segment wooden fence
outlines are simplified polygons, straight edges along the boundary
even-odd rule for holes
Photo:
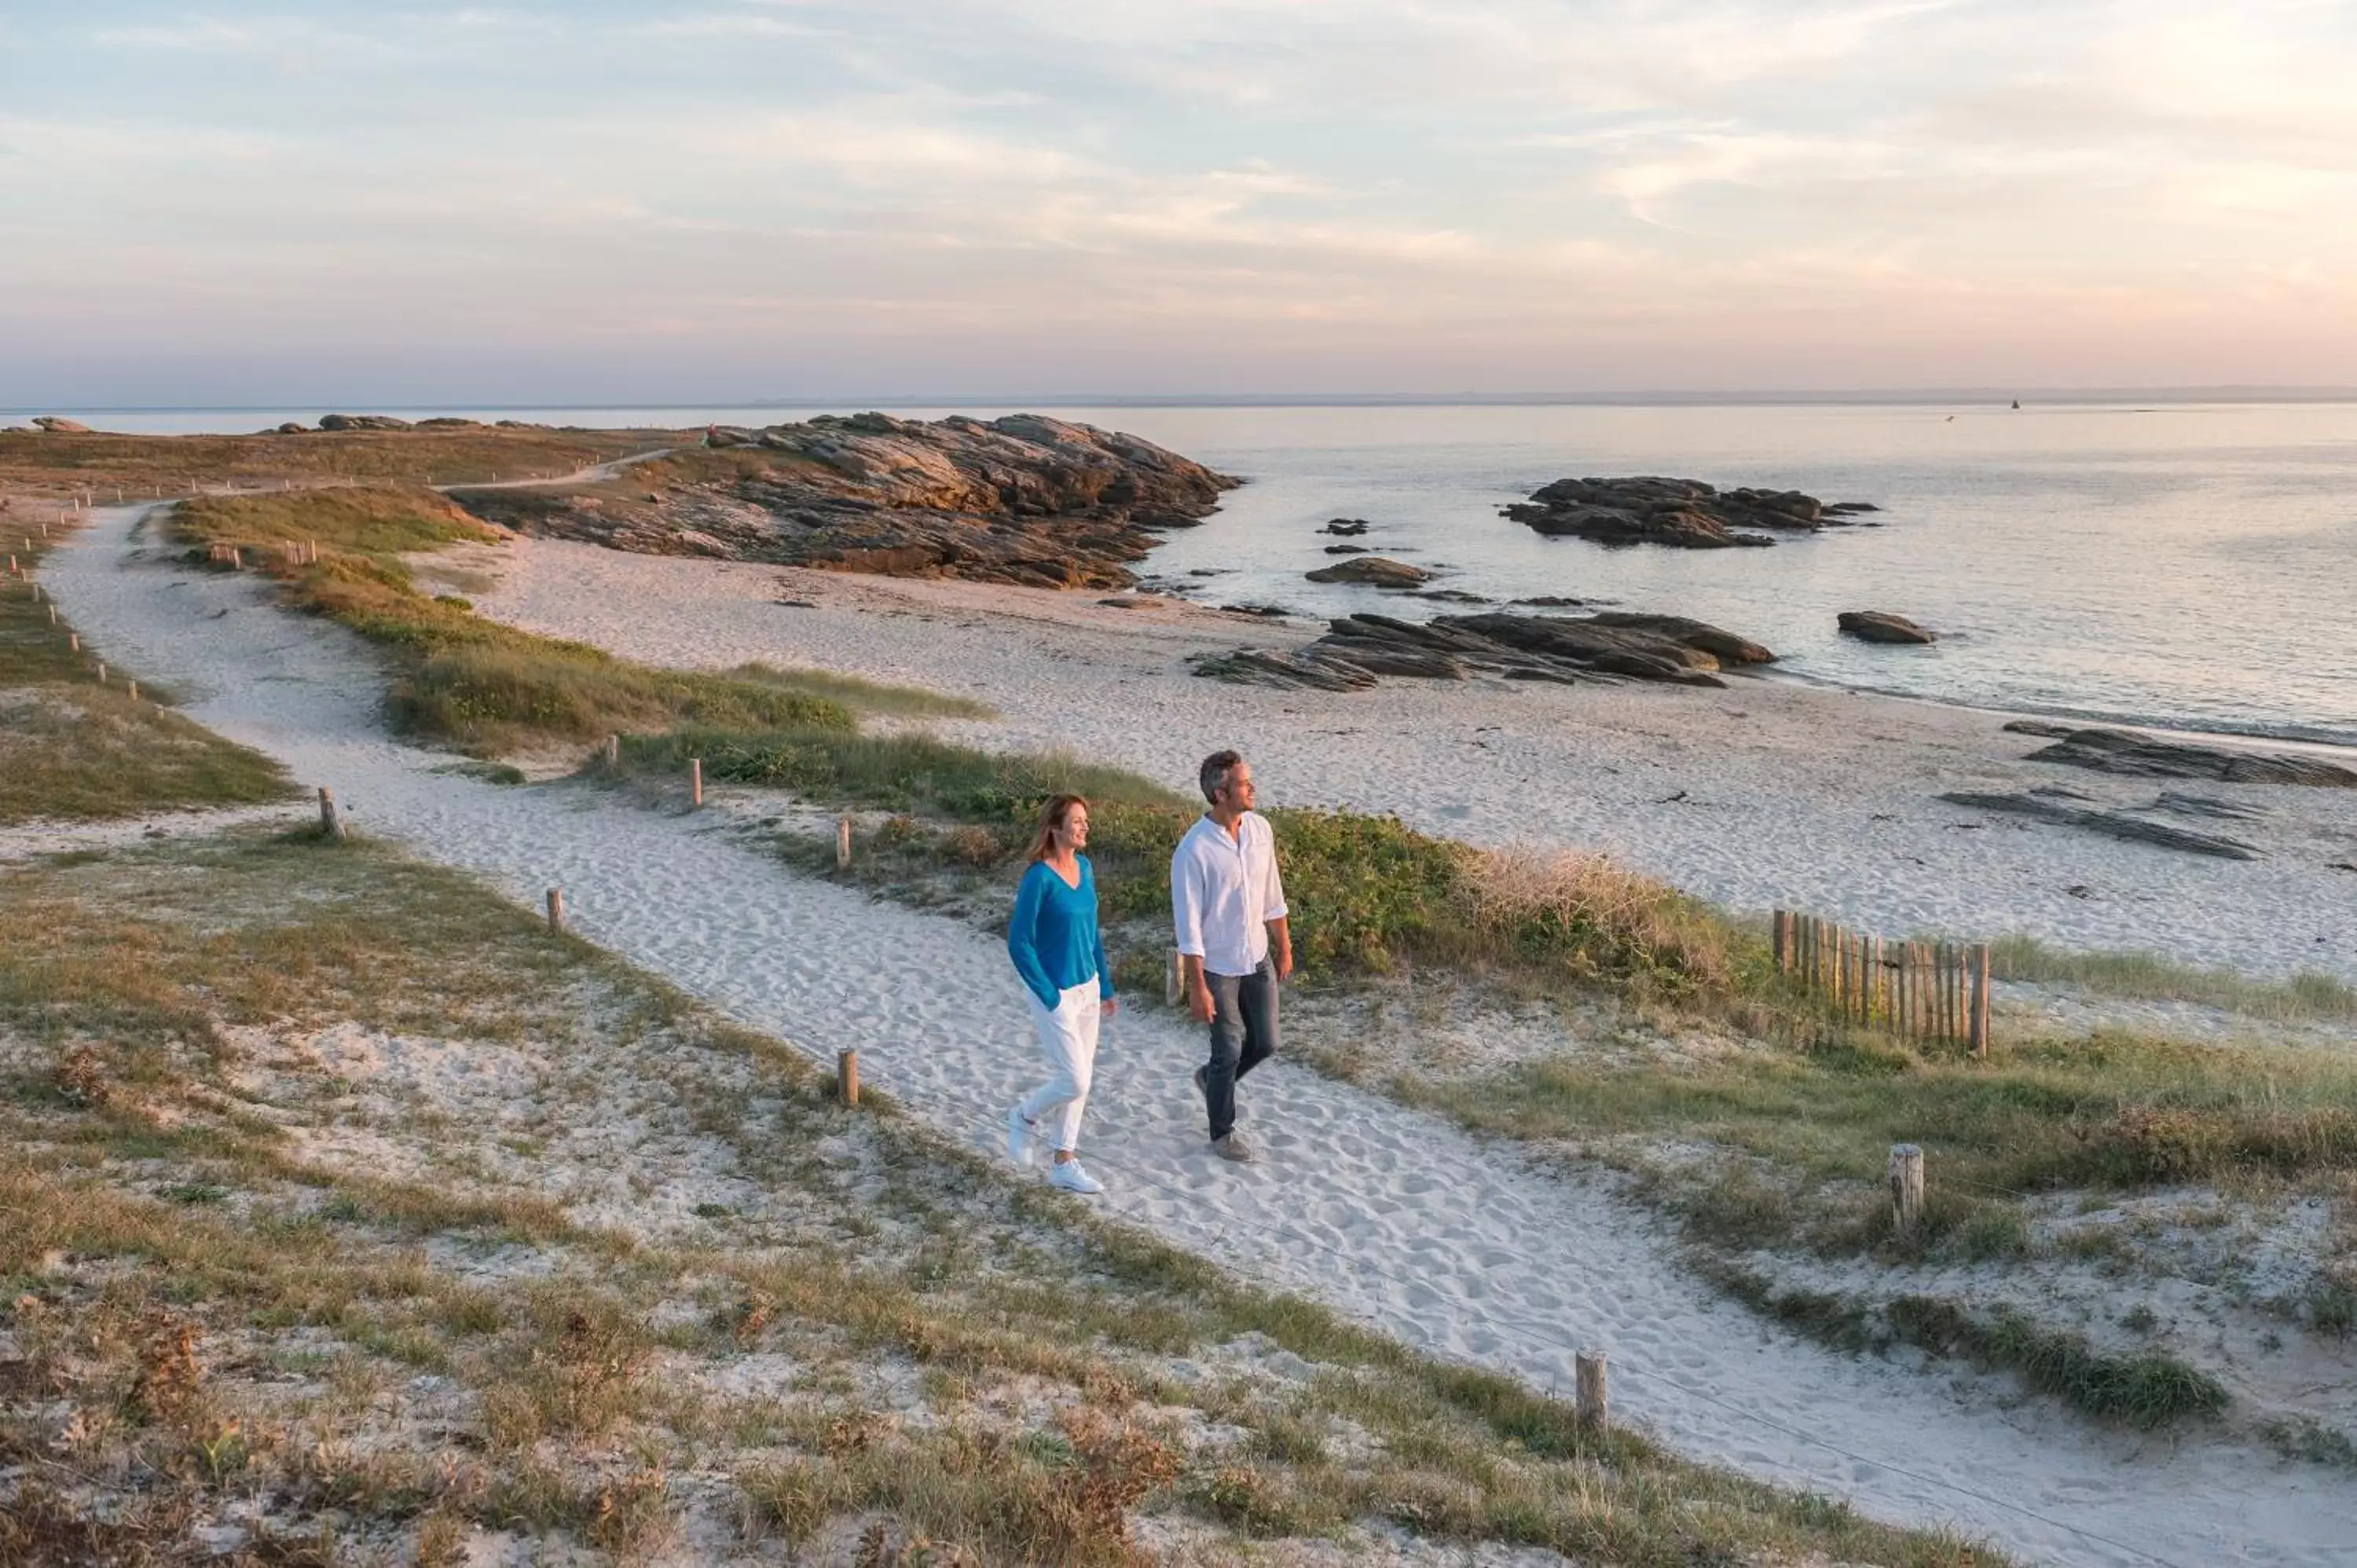
[[[1853,930],[1818,918],[1780,908],[1773,913],[1773,948],[1779,971],[1797,977],[1809,990],[1828,999],[1841,1018],[1917,1038],[1956,1040],[1968,1044],[1975,1056],[1986,1053],[1990,1024],[1990,946],[1889,940]]]

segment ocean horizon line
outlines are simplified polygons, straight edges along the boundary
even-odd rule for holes
[[[425,413],[461,406],[485,413],[557,412],[594,413],[659,409],[983,408],[1023,404],[1048,407],[1204,408],[1304,407],[1753,407],[1770,406],[1943,407],[2029,403],[2064,406],[2328,403],[2357,402],[2357,387],[2230,384],[2135,387],[1978,387],[1882,389],[1496,392],[1321,392],[1115,393],[1065,391],[994,394],[858,393],[592,401],[441,399],[376,402],[364,399],[284,399],[270,403],[43,403],[0,407],[0,416],[276,413],[316,403],[333,412]]]

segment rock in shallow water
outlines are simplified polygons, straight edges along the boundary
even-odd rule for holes
[[[1243,666],[1234,663],[1253,650],[1197,664],[1199,674],[1282,684],[1297,666],[1308,664],[1321,676],[1299,684],[1315,685],[1352,673],[1459,680],[1473,672],[1566,683],[1626,678],[1720,687],[1722,664],[1756,664],[1773,660],[1770,650],[1712,626],[1683,618],[1624,613],[1586,618],[1536,617],[1497,612],[1441,618],[1421,625],[1375,614],[1360,614],[1330,622],[1329,635],[1273,662],[1256,656]],[[1358,682],[1326,689],[1358,689]]]
[[[2163,740],[2119,730],[2085,727],[2070,731],[2056,744],[2031,754],[2029,759],[2132,777],[2197,779],[2228,782],[2269,783],[2333,788],[2357,788],[2357,772],[2317,757],[2290,754],[2274,754]],[[2037,725],[2035,721],[2016,721],[2004,727],[2019,733],[2051,734],[2051,726]]]
[[[1929,644],[1937,640],[1935,634],[1906,618],[1889,612],[1867,610],[1841,612],[1837,618],[1839,631],[1863,641],[1885,644]]]
[[[1545,534],[1575,536],[1607,544],[1655,543],[1672,547],[1702,549],[1770,545],[1776,542],[1770,534],[1745,530],[1813,532],[1823,528],[1846,525],[1854,511],[1874,510],[1870,503],[1850,502],[1828,506],[1801,492],[1739,488],[1722,491],[1700,480],[1644,476],[1615,478],[1564,478],[1534,491],[1528,501],[1505,507],[1504,514]]]
[[[1355,584],[1388,588],[1411,588],[1430,580],[1432,574],[1419,567],[1378,555],[1367,555],[1307,573],[1308,580],[1322,584]]]

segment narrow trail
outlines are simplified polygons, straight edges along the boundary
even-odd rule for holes
[[[1681,1272],[1656,1220],[1601,1191],[1421,1114],[1278,1061],[1254,1078],[1247,1099],[1263,1163],[1237,1170],[1210,1157],[1186,1075],[1200,1054],[1198,1032],[1164,1016],[1125,1014],[1107,1028],[1086,1150],[1108,1180],[1107,1208],[1172,1242],[1351,1313],[1409,1343],[1568,1390],[1575,1348],[1604,1349],[1613,1360],[1616,1410],[1695,1458],[1851,1500],[1881,1519],[1953,1526],[2038,1563],[2318,1565],[2345,1562],[2357,1531],[2357,1488],[2335,1472],[2197,1435],[2181,1444],[2100,1433],[2040,1400],[2007,1406],[1979,1380],[1960,1387],[1889,1361],[1836,1355],[1793,1338],[1713,1295]],[[333,785],[360,831],[479,875],[529,905],[561,886],[572,929],[753,1026],[822,1051],[857,1047],[866,1078],[969,1146],[992,1144],[1002,1108],[1038,1074],[1017,986],[998,943],[964,927],[787,874],[705,819],[628,807],[586,787],[497,787],[443,771],[449,759],[396,744],[379,719],[383,677],[368,649],[338,628],[276,611],[253,579],[189,572],[135,537],[145,507],[107,510],[44,567],[57,601],[111,661],[192,693],[189,716],[282,760],[301,781]]]

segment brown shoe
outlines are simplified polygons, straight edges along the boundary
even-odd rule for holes
[[[1252,1147],[1239,1134],[1232,1133],[1213,1141],[1211,1146],[1214,1153],[1221,1158],[1238,1163],[1253,1163],[1257,1157]]]

